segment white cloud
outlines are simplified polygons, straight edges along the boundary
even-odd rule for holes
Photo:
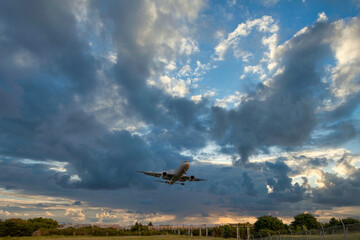
[[[197,1],[189,0],[184,0],[180,1],[158,1],[158,7],[160,12],[164,14],[175,16],[177,18],[182,18],[186,17],[189,21],[195,20],[198,16],[199,12],[206,6],[206,2],[201,0]]]
[[[182,79],[177,79],[173,77],[165,76],[161,76],[160,79],[159,85],[156,86],[162,89],[169,94],[176,97],[185,97],[188,93],[189,91],[186,82]]]
[[[182,77],[186,76],[190,76],[192,74],[192,70],[190,65],[188,64],[187,64],[183,66],[178,73],[178,76]]]
[[[360,92],[360,85],[358,84],[358,80],[360,73],[360,18],[353,18],[347,23],[341,20],[334,23],[335,25],[335,29],[333,38],[331,40],[331,46],[335,54],[337,64],[332,70],[333,88],[333,92],[335,96],[341,99],[353,94]]]
[[[191,100],[195,102],[196,103],[200,102],[203,98],[209,98],[214,96],[215,95],[215,91],[209,91],[203,94],[195,95],[191,96]]]
[[[264,0],[262,1],[263,5],[268,6],[274,5],[278,2],[280,1],[278,0]]]
[[[295,37],[296,37],[305,33],[309,30],[309,27],[305,27],[303,28],[297,32],[294,36]]]
[[[85,214],[83,214],[81,209],[76,209],[68,208],[67,210],[66,208],[65,216],[70,217],[73,221],[77,222],[84,221],[85,219]]]
[[[219,107],[226,108],[236,107],[240,104],[248,99],[248,96],[237,91],[235,93],[227,96],[221,99],[216,99],[215,103],[214,105]]]
[[[48,211],[47,211],[43,214],[47,217],[51,217],[55,216],[55,215]]]
[[[221,40],[215,48],[215,52],[212,60],[219,61],[224,60],[227,53],[232,50],[234,57],[245,63],[249,63],[249,65],[244,67],[244,72],[240,77],[240,79],[244,79],[248,73],[255,73],[259,75],[261,81],[265,80],[268,76],[267,71],[271,72],[275,70],[278,64],[277,61],[276,56],[278,37],[277,33],[279,29],[278,26],[271,16],[262,16],[264,17],[252,20],[248,20],[244,23],[239,24],[233,32],[229,33],[226,39]],[[243,41],[251,42],[256,38],[249,40],[249,35],[256,31],[262,35],[260,44],[268,50],[264,50],[259,47],[255,53],[250,52],[242,46],[247,44]],[[256,57],[258,53],[262,51],[263,56],[260,61]],[[255,64],[258,68],[253,72]]]
[[[185,150],[180,153],[181,155],[186,156],[190,156],[195,160],[199,162],[213,164],[228,165],[232,165],[232,156],[227,154],[221,153],[221,147],[214,142],[210,140],[205,147],[194,152],[194,151]]]
[[[326,16],[325,12],[322,12],[318,14],[318,17],[317,22],[323,22],[328,20],[327,16]]]
[[[335,167],[333,167],[333,170],[339,174],[344,177],[347,177],[352,174],[356,172],[359,169],[354,165],[359,162],[360,162],[360,160],[359,155],[349,154],[344,154],[344,155],[337,163]]]
[[[101,223],[102,223],[104,219],[116,219],[118,218],[117,215],[116,215],[111,211],[106,210],[102,209],[101,209],[100,213],[96,213],[95,217],[99,218],[98,222]]]
[[[7,216],[11,215],[10,214],[10,212],[2,210],[0,210],[0,215]]]

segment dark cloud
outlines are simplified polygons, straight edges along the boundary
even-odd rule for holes
[[[324,173],[323,178],[324,176],[324,181],[325,187],[321,188],[313,189],[312,191],[313,197],[313,201],[317,203],[332,206],[358,206],[360,199],[360,171],[356,171],[355,173],[351,174],[348,178],[344,178],[335,174],[331,173]]]
[[[256,196],[257,194],[257,192],[255,188],[254,189],[254,185],[252,179],[248,176],[247,172],[243,172],[242,177],[243,175],[243,179],[242,186],[244,187],[245,191],[246,194],[250,196]]]
[[[208,98],[196,103],[186,98],[172,95],[147,83],[148,78],[155,72],[161,75],[167,62],[156,61],[161,54],[168,61],[177,57],[177,49],[167,42],[158,43],[155,38],[168,39],[174,36],[181,38],[176,30],[179,26],[178,19],[170,13],[160,12],[150,27],[145,1],[120,1],[106,2],[91,1],[83,6],[89,12],[86,19],[74,8],[80,7],[71,1],[0,1],[0,117],[0,183],[5,189],[21,190],[27,193],[69,197],[74,200],[73,206],[87,204],[135,210],[140,213],[158,212],[176,214],[178,219],[194,214],[206,216],[216,207],[222,211],[232,211],[241,214],[256,211],[260,216],[270,211],[285,210],[296,213],[310,209],[309,202],[340,205],[355,204],[359,180],[357,171],[348,179],[329,174],[325,175],[327,189],[313,189],[313,200],[308,193],[310,188],[306,178],[303,185],[293,184],[290,175],[296,171],[285,164],[283,158],[274,163],[248,163],[249,157],[260,152],[267,153],[271,145],[293,150],[308,142],[323,146],[339,145],[356,136],[358,132],[356,121],[348,119],[358,104],[358,97],[348,99],[332,112],[320,115],[317,110],[323,99],[329,97],[328,86],[321,80],[322,72],[318,64],[331,53],[328,44],[322,40],[329,37],[333,29],[330,23],[317,23],[306,32],[288,41],[279,55],[279,65],[284,65],[284,72],[276,76],[269,85],[259,84],[254,91],[248,93],[249,99],[241,103],[237,109],[229,110],[212,106]],[[178,153],[185,149],[194,152],[214,139],[221,147],[221,153],[240,156],[234,158],[234,163],[247,169],[202,164],[193,161],[190,174],[210,180],[203,183],[188,184],[184,187],[156,184],[153,179],[135,172],[140,169],[156,171],[177,167],[180,161],[193,159]],[[111,124],[117,121],[145,124],[145,128],[138,132],[119,130]],[[307,158],[303,156],[298,159],[316,167],[328,166],[326,158]],[[310,139],[316,126],[332,133],[321,139]],[[116,49],[116,64],[109,64],[103,55],[107,54],[106,47]],[[101,92],[105,88],[112,88],[117,99],[103,109],[97,110],[109,102],[108,92]],[[66,172],[57,171],[50,168],[55,161],[63,164]],[[145,29],[150,31],[150,37],[142,39],[139,34]],[[105,122],[98,116],[105,112],[110,120]],[[338,193],[343,193],[344,198],[336,199]],[[266,184],[274,191],[268,194]],[[351,167],[344,159],[341,164]]]
[[[240,160],[234,163],[243,163],[247,162],[250,155],[254,154],[258,150],[265,149],[270,146],[293,147],[299,146],[309,139],[310,135],[316,124],[316,107],[319,103],[325,87],[321,80],[317,63],[330,54],[329,47],[321,41],[330,34],[332,28],[327,24],[315,24],[308,32],[293,38],[285,45],[285,49],[281,56],[284,72],[274,77],[270,86],[260,85],[255,93],[251,95],[251,99],[243,103],[235,110],[227,110],[216,107],[212,107],[212,113],[214,118],[213,133],[218,142],[223,145],[230,144],[234,145],[238,150],[240,156]]]
[[[304,185],[300,186],[298,183],[292,184],[292,179],[288,175],[291,170],[286,164],[282,162],[270,163],[266,163],[269,170],[269,173],[274,175],[267,178],[267,184],[271,187],[272,191],[269,195],[270,198],[275,200],[278,202],[298,202],[307,199],[308,197],[306,193],[307,188],[306,187],[306,181],[304,181]]]
[[[330,123],[323,127],[322,131],[328,131],[329,133],[324,136],[323,136],[318,139],[314,139],[314,144],[321,146],[338,146],[347,142],[353,139],[358,135],[359,131],[359,130],[356,126],[359,124],[357,120],[352,120],[344,119],[346,120],[337,121],[334,123]]]
[[[73,205],[78,206],[82,205],[81,201],[74,201]]]
[[[291,156],[298,161],[300,161],[304,162],[304,165],[302,166],[308,166],[309,164],[315,167],[324,167],[328,166],[329,162],[332,160],[325,157],[320,157],[322,158],[317,157],[311,158],[313,157],[309,157],[302,155],[300,156]]]
[[[206,141],[203,135],[204,128],[197,117],[204,107],[205,102],[198,104],[184,98],[174,97],[154,87],[147,86],[146,82],[150,71],[154,66],[155,48],[146,48],[136,44],[138,31],[146,21],[137,17],[129,9],[140,12],[144,7],[145,2],[111,3],[100,8],[89,9],[99,20],[115,26],[112,39],[119,51],[117,64],[106,72],[111,82],[117,84],[120,96],[127,100],[123,107],[124,115],[131,115],[137,120],[155,126],[158,131],[150,134],[147,139],[150,144],[137,134],[133,134],[125,130],[113,131],[97,119],[93,113],[84,110],[100,82],[97,72],[103,68],[99,61],[93,54],[85,35],[79,34],[83,29],[92,30],[89,23],[82,25],[76,20],[75,6],[70,0],[60,3],[52,1],[36,1],[28,5],[15,2],[3,2],[0,10],[2,26],[1,30],[6,38],[0,38],[3,59],[11,59],[15,61],[0,61],[2,83],[0,87],[11,88],[15,94],[1,96],[11,103],[0,107],[1,113],[0,127],[3,133],[0,137],[1,154],[18,158],[27,158],[45,161],[50,160],[69,163],[66,167],[69,172],[58,177],[56,182],[66,188],[112,189],[134,186],[151,187],[153,186],[137,174],[135,170],[148,170],[156,166],[161,168],[184,159],[174,149],[203,147]],[[74,175],[79,175],[80,181],[71,180]],[[107,28],[105,34],[112,35]],[[17,99],[11,99],[15,95]]]

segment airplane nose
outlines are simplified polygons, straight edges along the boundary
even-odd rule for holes
[[[189,162],[185,162],[185,166],[186,172],[188,170],[190,166]]]

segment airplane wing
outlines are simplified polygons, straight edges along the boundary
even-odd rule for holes
[[[189,176],[183,176],[180,181],[189,181],[191,180]],[[206,179],[195,178],[193,179],[191,181],[206,181],[208,180]]]
[[[155,177],[161,177],[162,173],[151,172],[137,171],[135,172],[143,173],[143,174]],[[170,174],[168,173],[165,178],[165,179],[170,180],[173,176],[175,174]]]

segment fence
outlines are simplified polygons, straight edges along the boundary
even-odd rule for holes
[[[256,234],[254,233],[247,237],[247,239],[266,240],[338,240],[342,239],[347,240],[360,240],[360,224],[355,224],[347,225],[341,224],[343,225],[331,227],[318,229],[314,230],[305,230],[305,226],[303,231],[295,232],[290,230],[274,231],[262,231]]]

